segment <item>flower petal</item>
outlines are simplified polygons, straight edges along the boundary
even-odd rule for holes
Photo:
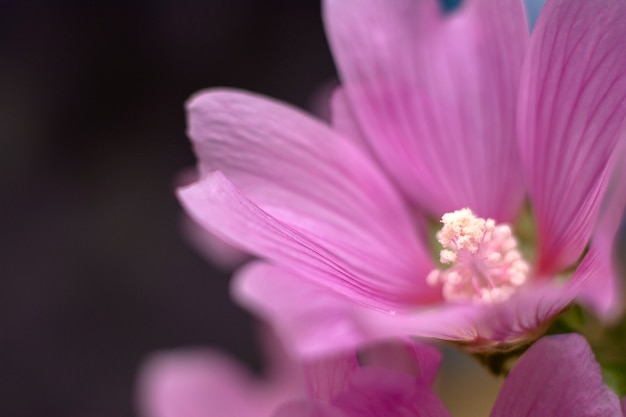
[[[411,336],[458,341],[475,350],[527,342],[537,337],[556,315],[568,307],[579,293],[573,289],[560,283],[540,283],[523,289],[506,302],[492,305],[460,304],[450,303],[434,307],[409,310],[381,310],[369,308],[312,283],[307,283],[295,272],[263,263],[253,263],[238,273],[233,282],[233,294],[235,299],[255,314],[272,323],[289,346],[293,347],[300,356],[313,357],[354,348],[385,339]],[[415,362],[421,365],[425,362],[416,356]],[[434,371],[429,372],[422,366],[423,371],[432,376]]]
[[[579,294],[579,299],[589,307],[601,318],[606,321],[616,320],[624,310],[623,297],[622,291],[623,287],[622,278],[614,255],[615,240],[623,215],[626,205],[626,157],[618,163],[607,193],[607,197],[600,212],[589,250],[567,285]]]
[[[553,318],[571,305],[574,299],[575,294],[559,283],[534,284],[519,292],[505,302],[488,307],[484,310],[482,316],[477,322],[477,333],[488,342],[493,341],[513,341],[517,340],[526,341],[532,340],[542,333]]]
[[[310,397],[328,402],[347,388],[350,375],[357,370],[359,366],[356,351],[353,349],[343,353],[332,355],[327,355],[304,362],[303,368],[309,391]]]
[[[604,384],[600,370],[592,352],[584,338],[577,334],[569,334],[544,337],[533,345],[529,349],[514,366],[504,384],[492,411],[491,417],[529,416],[580,417],[594,417],[617,416],[621,414],[619,401],[616,395]]]
[[[444,417],[449,416],[443,405],[430,388],[442,357],[434,347],[419,343],[398,340],[366,347],[357,355],[354,350],[322,359],[315,359],[305,364],[305,371],[314,401],[295,401],[284,405],[275,416],[311,416],[382,417],[386,416],[401,417],[429,416]],[[384,354],[398,354],[406,360],[397,361]]]
[[[401,338],[407,336],[418,336],[457,340],[474,340],[476,336],[475,323],[481,315],[480,309],[466,305],[456,305],[430,309],[418,312],[389,310],[384,312],[361,305],[321,286],[306,281],[296,272],[261,262],[256,262],[248,265],[238,272],[233,280],[232,291],[235,300],[274,326],[288,346],[293,347],[298,355],[306,357],[316,357],[356,348],[365,344],[389,338]]]
[[[515,121],[518,83],[528,36],[528,31],[521,0],[468,0],[451,16],[441,17],[437,1],[389,0],[326,0],[325,5],[325,20],[328,37],[351,105],[371,146],[383,164],[405,193],[436,216],[464,207],[469,207],[482,217],[491,217],[501,221],[511,221],[519,208],[523,194],[515,138]]]
[[[254,262],[239,270],[232,282],[232,294],[234,299],[253,313],[273,325],[287,346],[295,350],[294,356],[310,359],[333,355],[367,346],[360,354],[363,364],[398,369],[404,364],[406,373],[413,369],[413,375],[429,384],[433,384],[441,359],[439,351],[431,346],[413,340],[407,341],[406,336],[441,337],[453,340],[459,321],[465,322],[470,316],[467,308],[455,315],[435,314],[431,315],[426,313],[417,320],[406,319],[404,314],[394,311],[383,313],[356,303],[324,288],[303,280],[297,273],[262,262]],[[395,344],[380,344],[381,340],[392,338],[399,341]]]
[[[348,389],[336,397],[332,402],[334,406],[344,411],[347,416],[354,417],[449,417],[450,415],[430,387],[406,374],[381,368],[360,368],[351,375],[350,382]]]
[[[432,265],[424,247],[417,238],[414,225],[402,201],[377,167],[353,143],[338,135],[326,126],[287,106],[246,93],[215,91],[199,95],[189,103],[189,130],[199,162],[202,178],[194,184],[179,190],[180,199],[192,217],[210,231],[247,252],[284,264],[307,270],[306,276],[345,294],[352,294],[363,302],[377,305],[432,300],[439,295],[424,280]]]
[[[372,366],[402,372],[412,376],[430,386],[434,384],[441,363],[442,357],[441,352],[434,346],[405,337],[387,340],[366,346],[359,351],[359,362],[363,367],[368,366]]]
[[[314,359],[306,362],[304,367],[306,377],[312,397],[326,401],[330,401],[349,388],[354,375],[358,369],[371,367],[399,373],[407,376],[411,384],[418,382],[426,387],[434,383],[441,361],[441,354],[435,347],[406,338],[400,339],[387,340],[362,347],[357,351],[351,350],[335,355],[327,356],[323,359]]]
[[[614,150],[623,131],[626,114],[626,49],[623,44],[626,37],[626,4],[622,1],[553,0],[546,3],[533,31],[528,56],[524,65],[520,91],[519,137],[524,170],[539,231],[539,274],[550,275],[573,264],[581,255],[590,238],[614,160]]]
[[[330,106],[331,108],[331,124],[334,129],[345,137],[354,140],[357,145],[369,153],[371,152],[366,138],[365,138],[353,111],[350,107],[350,103],[344,88],[338,86],[333,93]]]
[[[366,390],[378,391],[382,388],[386,389],[384,380],[388,378],[392,385],[401,380],[411,386],[419,385],[420,389],[427,390],[434,383],[441,360],[441,354],[435,347],[422,343],[417,343],[408,339],[400,340],[388,340],[361,348],[358,352],[351,350],[335,355],[328,356],[322,359],[318,358],[306,362],[304,366],[306,377],[312,397],[323,401],[332,402],[354,388],[355,384],[360,385],[372,375],[377,375],[383,379],[374,384],[370,381],[365,382],[367,386]],[[382,402],[387,401],[381,397]]]
[[[214,351],[192,350],[183,350],[154,355],[142,367],[138,383],[138,404],[142,415],[153,417],[257,417],[269,414],[277,404],[296,394],[293,388],[297,386],[297,381],[292,381],[290,386],[281,387],[263,386],[252,378],[252,376],[231,359]]]
[[[206,260],[224,271],[231,271],[240,266],[250,259],[249,255],[233,246],[204,229],[186,216],[182,216],[181,227],[183,231],[183,235],[192,247],[194,247]]]
[[[307,281],[296,273],[261,262],[255,262],[246,266],[235,275],[232,284],[232,291],[234,299],[245,307],[272,324],[286,342],[285,345],[294,349],[298,356],[317,357],[355,348],[369,339],[352,316],[351,309],[354,303],[327,289]]]
[[[392,337],[411,335],[463,342],[470,349],[477,351],[528,342],[534,339],[549,324],[550,320],[572,303],[577,293],[557,283],[535,284],[522,290],[505,302],[491,305],[473,304],[457,304],[449,303],[443,306],[411,312],[397,312],[389,313],[378,311],[361,309],[352,313],[361,327],[364,334],[373,335],[377,338]]]
[[[429,387],[416,381],[407,375],[379,368],[366,368],[358,370],[351,375],[349,387],[335,398],[330,405],[317,401],[308,400],[294,401],[283,405],[273,417],[419,417],[451,417],[445,407]]]
[[[208,232],[198,225],[187,216],[181,215],[180,226],[187,241],[193,247],[212,264],[225,271],[231,271],[242,264],[250,258],[250,256],[236,248],[214,235]],[[186,186],[192,184],[198,180],[198,172],[194,169],[186,169],[177,175],[175,182],[177,188]]]

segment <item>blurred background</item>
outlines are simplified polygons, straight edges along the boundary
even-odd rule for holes
[[[103,5],[3,2],[0,6],[0,324],[0,416],[56,416],[122,417],[135,415],[132,396],[135,373],[143,357],[158,349],[194,345],[213,345],[229,351],[254,366],[259,367],[251,319],[228,299],[228,274],[215,269],[190,248],[181,232],[181,209],[173,194],[175,177],[195,163],[185,132],[184,102],[194,91],[213,86],[234,86],[267,94],[302,107],[310,107],[313,92],[334,78],[334,69],[323,31],[318,0],[280,1],[214,0],[178,1],[112,1]]]

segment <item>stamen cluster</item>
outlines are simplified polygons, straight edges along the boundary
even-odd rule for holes
[[[440,253],[440,263],[452,265],[446,270],[435,269],[427,276],[429,285],[442,285],[442,292],[445,299],[451,301],[473,301],[485,303],[500,302],[509,298],[521,286],[527,281],[529,267],[519,251],[517,243],[508,224],[496,224],[493,219],[485,219],[475,216],[470,209],[465,208],[442,215],[443,228],[437,234],[437,239],[443,248]]]

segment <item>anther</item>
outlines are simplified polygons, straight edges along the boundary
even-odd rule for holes
[[[509,226],[505,224],[496,224],[493,219],[485,219],[475,216],[469,208],[464,209],[444,214],[441,220],[443,227],[437,234],[437,239],[443,248],[440,253],[440,263],[451,266],[444,270],[434,269],[427,277],[427,282],[432,286],[441,285],[443,297],[450,301],[472,301],[486,303],[500,302],[510,298],[516,290],[526,282],[530,268],[517,248],[517,242]]]

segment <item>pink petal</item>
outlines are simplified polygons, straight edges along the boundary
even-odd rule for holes
[[[362,347],[369,346],[359,354],[364,365],[373,365],[390,369],[403,369],[428,384],[433,384],[441,359],[439,351],[431,346],[413,341],[404,341],[405,336],[430,336],[454,333],[455,327],[440,326],[442,322],[449,324],[460,317],[456,315],[448,322],[442,321],[440,317],[426,315],[420,322],[424,327],[409,325],[404,327],[400,324],[394,332],[394,317],[401,323],[404,314],[393,312],[393,315],[376,311],[348,300],[324,288],[302,280],[296,273],[261,262],[254,262],[240,270],[234,277],[232,289],[234,299],[277,329],[286,345],[295,350],[295,355],[310,360],[324,356],[333,356]],[[336,365],[318,362],[315,368],[309,367],[309,374],[314,368],[317,374]],[[351,370],[357,364],[343,357],[344,365],[349,362],[353,365],[338,367],[346,371]],[[395,343],[379,343],[389,337],[400,341]],[[325,388],[318,388],[316,392],[336,392]],[[315,394],[316,398],[329,398],[329,395]],[[460,314],[467,319],[468,315]]]
[[[310,357],[342,351],[385,339],[413,336],[459,341],[472,345],[476,349],[506,344],[527,342],[537,337],[554,317],[572,304],[579,292],[569,286],[558,283],[542,283],[526,287],[506,302],[492,305],[458,304],[450,303],[429,308],[382,311],[358,304],[324,288],[304,281],[297,273],[267,264],[255,263],[243,269],[233,280],[233,294],[237,301],[264,319],[274,324],[289,346],[293,346],[299,355]],[[422,364],[426,362],[416,357],[415,362]],[[432,368],[428,375],[434,376]],[[429,361],[436,364],[432,356]]]
[[[592,241],[588,252],[568,284],[574,291],[578,292],[580,300],[589,307],[600,317],[606,321],[612,321],[619,318],[624,309],[622,289],[622,277],[614,258],[615,240],[626,205],[626,163],[626,159],[622,158],[618,164],[606,194],[606,198],[600,210],[597,224],[592,236]]]
[[[366,151],[370,154],[371,150],[351,107],[344,88],[338,86],[333,93],[331,100],[331,124],[334,129],[345,137],[352,140],[362,149]]]
[[[273,417],[300,417],[305,416],[332,417],[382,417],[387,416],[400,417],[433,416],[442,417],[450,416],[430,388],[442,357],[434,347],[406,340],[389,342],[366,347],[358,355],[353,351],[307,362],[305,367],[311,393],[314,400],[294,401],[283,405]],[[398,362],[386,354],[397,354],[407,360]]]
[[[244,267],[234,278],[232,289],[235,300],[268,322],[272,323],[288,346],[292,347],[300,356],[315,357],[355,348],[369,339],[353,316],[351,310],[357,307],[354,303],[327,289],[307,281],[296,273],[268,264],[257,262]]]
[[[359,354],[359,363],[363,366],[373,366],[401,372],[413,376],[418,380],[430,386],[434,383],[442,360],[442,356],[439,350],[433,346],[413,340],[409,338],[397,338],[392,340],[388,340],[373,344],[360,349]]]
[[[348,389],[355,373],[361,368],[373,368],[396,372],[410,377],[411,385],[417,381],[425,386],[430,386],[434,383],[441,361],[441,354],[435,347],[405,338],[384,341],[362,347],[357,351],[351,350],[333,355],[327,356],[322,359],[317,358],[306,362],[304,367],[306,377],[312,397],[320,400],[329,401]]]
[[[141,415],[148,417],[259,417],[268,416],[277,404],[294,395],[294,388],[298,386],[294,380],[290,388],[263,386],[231,359],[213,351],[189,350],[154,355],[142,368],[139,376],[138,403]]]
[[[529,286],[505,302],[485,308],[482,312],[482,316],[477,321],[477,332],[486,343],[493,341],[530,341],[545,331],[546,327],[554,317],[570,306],[574,299],[575,294],[559,283],[548,283]]]
[[[626,49],[623,44],[626,37],[626,2],[610,0],[553,0],[546,3],[533,31],[528,56],[524,65],[520,91],[520,141],[524,170],[537,222],[539,234],[539,273],[549,275],[573,264],[581,255],[590,238],[614,162],[614,150],[621,134],[626,113]]]
[[[449,417],[450,415],[430,387],[405,374],[380,368],[362,368],[351,374],[350,383],[348,389],[335,398],[331,403],[336,407],[344,411],[346,416],[355,417]]]
[[[359,364],[355,350],[351,350],[339,354],[329,355],[309,360],[305,362],[303,367],[310,395],[313,398],[328,402],[342,392],[347,388],[350,375],[359,368]]]
[[[253,313],[272,324],[286,344],[295,350],[297,355],[311,358],[357,348],[373,341],[391,338],[401,338],[407,335],[451,339],[474,340],[476,336],[475,322],[480,316],[480,310],[468,305],[452,305],[415,312],[391,310],[384,312],[361,305],[321,286],[308,282],[296,272],[261,262],[254,262],[240,270],[233,279],[232,292],[234,299]]]
[[[246,93],[216,91],[198,95],[189,104],[189,133],[193,140],[203,176],[198,182],[179,191],[180,198],[192,217],[211,232],[244,250],[280,263],[309,271],[307,277],[371,304],[399,303],[432,300],[437,296],[423,279],[432,267],[426,251],[417,238],[411,219],[398,195],[375,165],[354,144],[335,133],[326,126],[287,106]],[[224,175],[211,172],[221,170]]]
[[[208,262],[226,271],[231,271],[244,263],[250,259],[249,255],[207,231],[186,216],[181,220],[181,226],[184,236],[191,246],[195,248]]]
[[[409,335],[459,341],[479,350],[483,347],[495,347],[501,344],[518,343],[531,340],[536,337],[555,316],[570,305],[577,294],[558,284],[548,283],[525,288],[503,303],[491,305],[459,304],[449,303],[443,306],[411,312],[398,312],[388,313],[362,309],[352,313],[360,325],[363,333],[376,338],[394,337]]]
[[[403,374],[378,368],[368,368],[358,370],[351,376],[349,387],[335,398],[330,405],[318,401],[308,400],[295,401],[283,405],[272,417],[449,417],[450,415],[441,402],[430,388]]]
[[[326,0],[325,5],[325,20],[327,32],[350,103],[371,146],[386,168],[405,193],[436,216],[465,206],[482,216],[510,222],[518,210],[523,196],[515,138],[515,120],[518,83],[528,36],[528,31],[521,0],[466,0],[457,14],[443,18],[436,0]]]
[[[547,336],[533,344],[514,366],[503,386],[491,414],[492,417],[528,416],[575,417],[600,417],[617,416],[621,414],[619,401],[616,395],[604,384],[600,370],[592,352],[584,338],[577,334]]]
[[[180,226],[187,241],[193,247],[212,264],[226,271],[230,271],[250,258],[250,256],[205,230],[193,221],[187,216],[181,216]],[[196,170],[192,169],[186,169],[178,174],[174,180],[176,187],[183,187],[192,184],[198,180],[198,174]]]

